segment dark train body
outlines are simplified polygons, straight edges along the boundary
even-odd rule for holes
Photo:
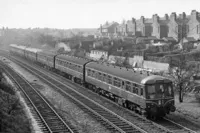
[[[21,56],[33,61],[38,62],[50,68],[53,68],[63,73],[68,79],[72,80],[77,83],[81,84],[90,89],[98,93],[107,97],[121,105],[137,112],[143,114],[152,118],[161,117],[165,116],[165,115],[175,111],[174,100],[174,95],[172,81],[164,77],[156,75],[153,75],[146,73],[137,72],[129,69],[117,67],[110,65],[99,63],[93,61],[71,56],[66,55],[62,54],[58,55],[52,53],[34,49],[35,50],[21,46],[10,44],[10,53],[19,56]]]

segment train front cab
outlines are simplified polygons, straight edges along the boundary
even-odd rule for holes
[[[155,83],[150,84],[146,84],[145,86],[146,92],[146,109],[148,117],[151,117],[151,119],[157,118],[161,118],[165,116],[165,115],[175,111],[174,100],[174,95],[172,82],[161,80],[156,80]]]

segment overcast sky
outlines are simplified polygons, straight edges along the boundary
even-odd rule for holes
[[[177,14],[184,12],[186,12],[186,14],[190,14],[193,9],[200,11],[200,0],[0,0],[0,27],[19,28],[30,28],[39,27],[44,28],[44,27],[64,29],[73,28],[97,28],[101,24],[107,21],[113,21],[122,22],[123,19],[127,20],[133,18],[139,19],[142,15],[147,18],[152,17],[153,14],[157,13],[161,18],[166,13],[171,14],[171,12],[177,12]]]

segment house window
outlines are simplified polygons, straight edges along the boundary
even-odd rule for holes
[[[160,27],[158,27],[158,34],[160,31]]]
[[[199,32],[199,25],[197,25],[197,35]]]

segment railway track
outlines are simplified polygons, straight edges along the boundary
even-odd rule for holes
[[[18,74],[11,68],[5,65],[1,62],[0,63],[5,72],[15,83],[22,91],[28,100],[29,102],[28,106],[30,107],[30,105],[32,106],[31,110],[36,119],[37,122],[40,127],[41,130],[46,133],[78,133],[76,129],[71,126],[68,125],[59,115],[48,103],[32,86],[27,80]]]
[[[156,124],[157,123],[150,122],[150,121],[143,118],[140,118],[142,117],[138,115],[132,112],[133,111],[126,110],[133,118],[134,119],[138,119],[143,123],[149,125],[150,128],[156,128],[157,125],[158,131],[163,132],[167,132],[186,133],[186,132],[189,133],[196,133],[196,132],[189,129],[180,125],[180,124],[174,122],[169,120],[165,119]],[[65,81],[66,79],[62,77],[63,83],[67,81]],[[53,75],[58,76],[58,75],[54,73]],[[59,78],[61,77],[60,75]],[[51,73],[52,75],[52,72]]]
[[[196,133],[196,132],[179,124],[172,121],[166,118],[163,118],[162,121],[160,121],[156,122],[163,126],[169,129],[171,130],[169,131],[173,131],[175,133]]]
[[[24,63],[22,67],[23,67],[41,79],[50,86],[55,89],[69,99],[80,108],[85,112],[91,115],[92,116],[103,125],[108,129],[115,133],[119,132],[122,133],[147,133],[147,132],[128,121],[124,119],[118,115],[107,109],[97,103],[86,97],[78,92],[77,92],[72,89],[68,89],[70,88],[65,86],[67,85],[61,83],[61,82],[56,80],[49,76],[33,68],[32,69],[32,70],[24,66],[26,65]]]

